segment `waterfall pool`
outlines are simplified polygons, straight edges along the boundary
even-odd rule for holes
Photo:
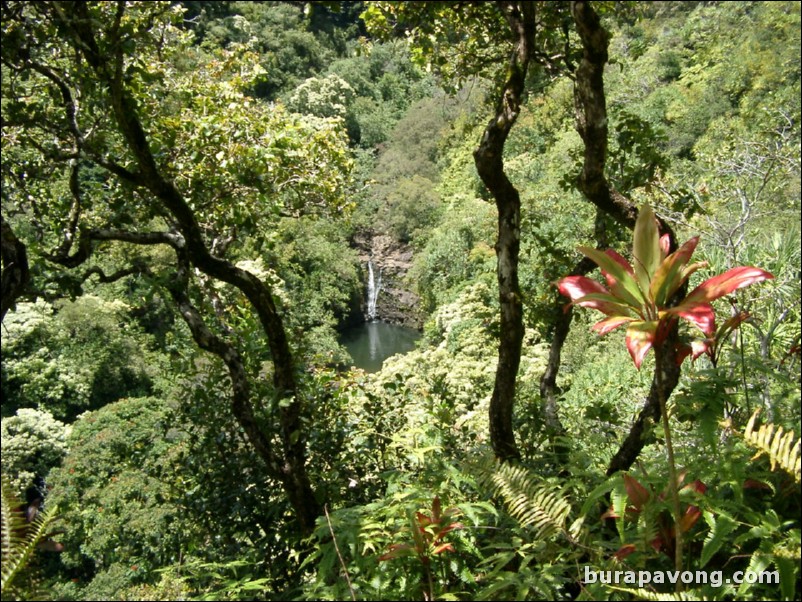
[[[353,359],[353,365],[368,372],[376,372],[381,369],[383,361],[393,355],[401,353],[406,353],[414,349],[416,341],[420,338],[420,333],[414,329],[378,321],[370,321],[345,330],[340,337],[340,342],[347,350]]]

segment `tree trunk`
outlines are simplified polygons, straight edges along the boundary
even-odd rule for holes
[[[574,92],[576,119],[576,128],[584,143],[583,169],[577,183],[580,190],[593,204],[632,230],[637,218],[637,208],[608,182],[604,174],[608,140],[608,124],[603,76],[608,57],[609,35],[602,26],[598,15],[587,1],[573,1],[571,11],[583,45],[583,55],[577,71]],[[607,474],[628,469],[634,462],[647,442],[645,432],[649,420],[660,421],[660,394],[667,400],[678,383],[680,372],[674,348],[677,338],[677,326],[674,325],[660,352],[655,354],[658,359],[649,395],[643,408],[625,440],[607,468]],[[672,251],[676,250],[676,239],[672,230],[664,221],[660,220],[661,231],[669,233]],[[684,297],[688,287],[683,286],[671,301],[676,301]],[[656,376],[661,372],[661,379]]]
[[[489,417],[491,441],[496,457],[502,460],[520,459],[520,453],[515,440],[512,422],[517,374],[519,368],[524,331],[522,302],[518,277],[520,238],[520,195],[506,175],[503,164],[503,150],[508,135],[518,116],[524,91],[526,74],[534,42],[534,8],[531,3],[499,2],[499,7],[503,11],[517,42],[510,61],[508,78],[501,91],[495,114],[486,127],[480,144],[474,153],[475,164],[480,177],[494,198],[498,213],[498,236],[496,246],[500,309],[500,330],[498,360],[493,391],[490,404]]]
[[[565,430],[560,420],[558,411],[556,382],[561,360],[561,352],[569,332],[573,314],[573,307],[569,307],[564,311],[565,301],[561,295],[555,302],[554,318],[551,323],[551,341],[547,366],[540,380],[540,392],[542,403],[542,410],[546,428],[550,435],[557,436],[565,434]],[[588,258],[583,258],[569,275],[586,275],[595,269],[595,265]]]
[[[0,322],[4,318],[7,312],[14,304],[22,293],[30,278],[29,267],[27,259],[26,247],[16,236],[4,217],[0,216],[0,224],[2,228],[1,250],[2,260],[2,294],[0,314]]]
[[[295,375],[295,367],[281,316],[278,312],[270,289],[254,275],[211,253],[203,237],[201,228],[192,209],[175,185],[160,170],[151,151],[148,135],[142,125],[136,103],[124,82],[122,65],[124,61],[119,40],[112,40],[113,53],[109,56],[101,51],[85,3],[75,3],[70,13],[55,11],[56,18],[72,36],[77,50],[81,52],[101,83],[107,88],[112,112],[122,138],[136,165],[136,173],[114,165],[111,171],[136,186],[148,190],[170,215],[184,239],[182,253],[187,261],[207,275],[232,285],[243,293],[256,311],[265,334],[274,365],[273,385],[279,398],[285,401],[279,410],[281,453],[277,454],[253,420],[252,402],[248,390],[242,388],[247,382],[247,375],[238,369],[232,359],[231,349],[213,344],[217,337],[206,337],[207,349],[219,355],[226,363],[232,376],[233,396],[233,410],[255,450],[270,467],[276,468],[303,534],[310,535],[321,509],[315,498],[306,468],[306,440],[301,419],[301,398]],[[125,9],[120,3],[120,17]],[[188,314],[181,311],[189,324]]]

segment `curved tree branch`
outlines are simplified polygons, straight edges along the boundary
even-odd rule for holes
[[[178,268],[176,274],[169,287],[170,292],[197,345],[202,349],[216,355],[222,359],[228,369],[232,384],[232,412],[260,457],[265,460],[269,473],[275,478],[284,480],[284,473],[280,459],[276,457],[269,440],[259,427],[251,406],[250,384],[244,362],[239,352],[234,346],[212,332],[205,323],[200,313],[191,302],[187,293],[189,282],[189,261],[185,250],[177,250]]]
[[[53,3],[53,14],[67,32],[71,32],[74,43],[109,94],[114,119],[126,145],[137,166],[137,184],[147,189],[172,217],[185,242],[188,261],[205,274],[234,286],[244,294],[255,310],[265,333],[274,364],[273,384],[277,394],[288,402],[279,409],[283,450],[283,483],[294,509],[302,532],[311,534],[320,511],[306,469],[306,443],[301,422],[301,397],[295,374],[295,367],[283,323],[271,291],[258,277],[210,253],[194,213],[176,186],[162,174],[152,153],[147,135],[140,119],[137,104],[123,80],[121,40],[105,39],[104,47],[111,46],[112,61],[100,49],[86,5],[81,2],[64,3],[73,10],[68,11]],[[261,448],[256,442],[251,441],[258,452]],[[273,458],[265,457],[267,463]]]
[[[151,274],[151,272],[147,266],[135,264],[128,268],[125,268],[118,270],[111,274],[107,275],[103,270],[98,267],[92,267],[85,271],[81,279],[84,282],[94,275],[98,276],[97,282],[105,284],[112,283],[131,275],[140,274]]]

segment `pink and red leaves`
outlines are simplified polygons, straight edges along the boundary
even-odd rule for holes
[[[578,250],[595,262],[601,269],[610,286],[612,293],[624,303],[633,307],[640,307],[646,300],[635,278],[633,268],[621,256],[614,252],[604,252],[587,247],[578,247]]]
[[[693,497],[702,496],[707,492],[707,486],[698,479],[682,487],[682,492],[686,492],[685,497],[692,497],[691,501],[686,506],[679,521],[675,521],[667,511],[661,511],[656,518],[657,536],[648,541],[648,545],[656,551],[673,557],[677,526],[682,533],[688,533],[702,516],[702,511],[694,502]],[[661,493],[657,494],[628,473],[622,475],[624,488],[626,492],[626,506],[623,518],[632,521],[640,521],[644,516],[648,520],[655,520],[647,507],[653,504],[660,508],[668,494],[668,487]],[[614,557],[620,560],[639,550],[639,546],[632,543],[623,544],[615,553]],[[618,519],[623,517],[611,506],[600,518],[604,520],[609,518]],[[677,476],[678,486],[684,481],[685,472]]]
[[[625,472],[623,479],[628,498],[634,509],[639,511],[648,502],[651,497],[651,492],[636,479]]]
[[[637,368],[640,368],[642,362],[649,350],[654,345],[658,323],[655,321],[637,321],[631,323],[626,332],[626,342],[627,348]]]
[[[433,556],[455,551],[453,544],[442,540],[449,532],[466,528],[463,524],[452,519],[461,513],[459,509],[454,507],[443,510],[439,496],[435,495],[432,501],[432,508],[430,513],[420,511],[414,512],[408,511],[409,525],[412,537],[412,543],[399,543],[391,545],[386,552],[377,559],[383,561],[401,557],[417,557],[422,564],[429,565]]]
[[[759,268],[748,266],[740,266],[729,270],[717,276],[710,278],[695,288],[683,301],[683,305],[693,305],[707,303],[751,284],[774,278],[772,274]]]
[[[592,326],[592,329],[596,331],[600,336],[604,335],[618,327],[637,320],[634,318],[623,316],[612,316],[598,322]]]
[[[673,253],[669,253],[670,241],[668,235],[660,236],[654,211],[646,204],[640,210],[634,231],[633,242],[634,267],[615,250],[602,251],[587,247],[577,248],[599,266],[609,288],[584,276],[569,276],[557,282],[560,293],[571,299],[571,304],[598,310],[608,317],[592,326],[595,331],[603,335],[627,323],[626,346],[635,364],[639,369],[649,349],[662,343],[665,333],[677,317],[683,318],[701,330],[705,338],[690,345],[678,344],[677,357],[680,362],[690,354],[694,359],[703,353],[711,354],[715,348],[716,329],[714,312],[710,302],[751,284],[774,278],[769,272],[755,267],[744,266],[731,269],[702,283],[675,307],[667,307],[670,300],[693,273],[706,266],[707,262],[689,263],[699,241],[698,236],[689,240]],[[729,330],[737,326],[742,319],[736,322],[728,321]]]
[[[708,304],[703,304],[692,306],[687,306],[684,302],[676,307],[668,309],[663,313],[666,315],[675,315],[683,318],[698,327],[706,336],[712,336],[715,331],[715,315],[712,306]]]
[[[694,252],[700,237],[694,237],[685,243],[676,251],[665,258],[657,269],[650,284],[649,293],[652,300],[659,306],[665,305],[671,297],[693,271],[707,264],[702,263],[694,264],[692,271],[686,272],[684,268]]]
[[[562,279],[558,284],[560,292],[571,299],[573,304],[598,310],[609,316],[614,316],[628,313],[628,307],[622,303],[620,299],[612,295],[599,283],[583,276],[571,276]]]
[[[607,293],[608,291],[599,283],[584,276],[570,276],[562,279],[557,283],[560,293],[570,298],[573,303],[586,295],[596,293]]]

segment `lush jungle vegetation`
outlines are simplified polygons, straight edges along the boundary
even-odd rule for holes
[[[375,600],[648,599],[797,600],[802,598],[800,460],[800,11],[799,2],[2,2],[2,599],[119,600]],[[352,369],[338,333],[364,313],[367,273],[364,240],[390,240],[412,258],[402,282],[426,319],[416,350],[387,360],[378,373]]]

